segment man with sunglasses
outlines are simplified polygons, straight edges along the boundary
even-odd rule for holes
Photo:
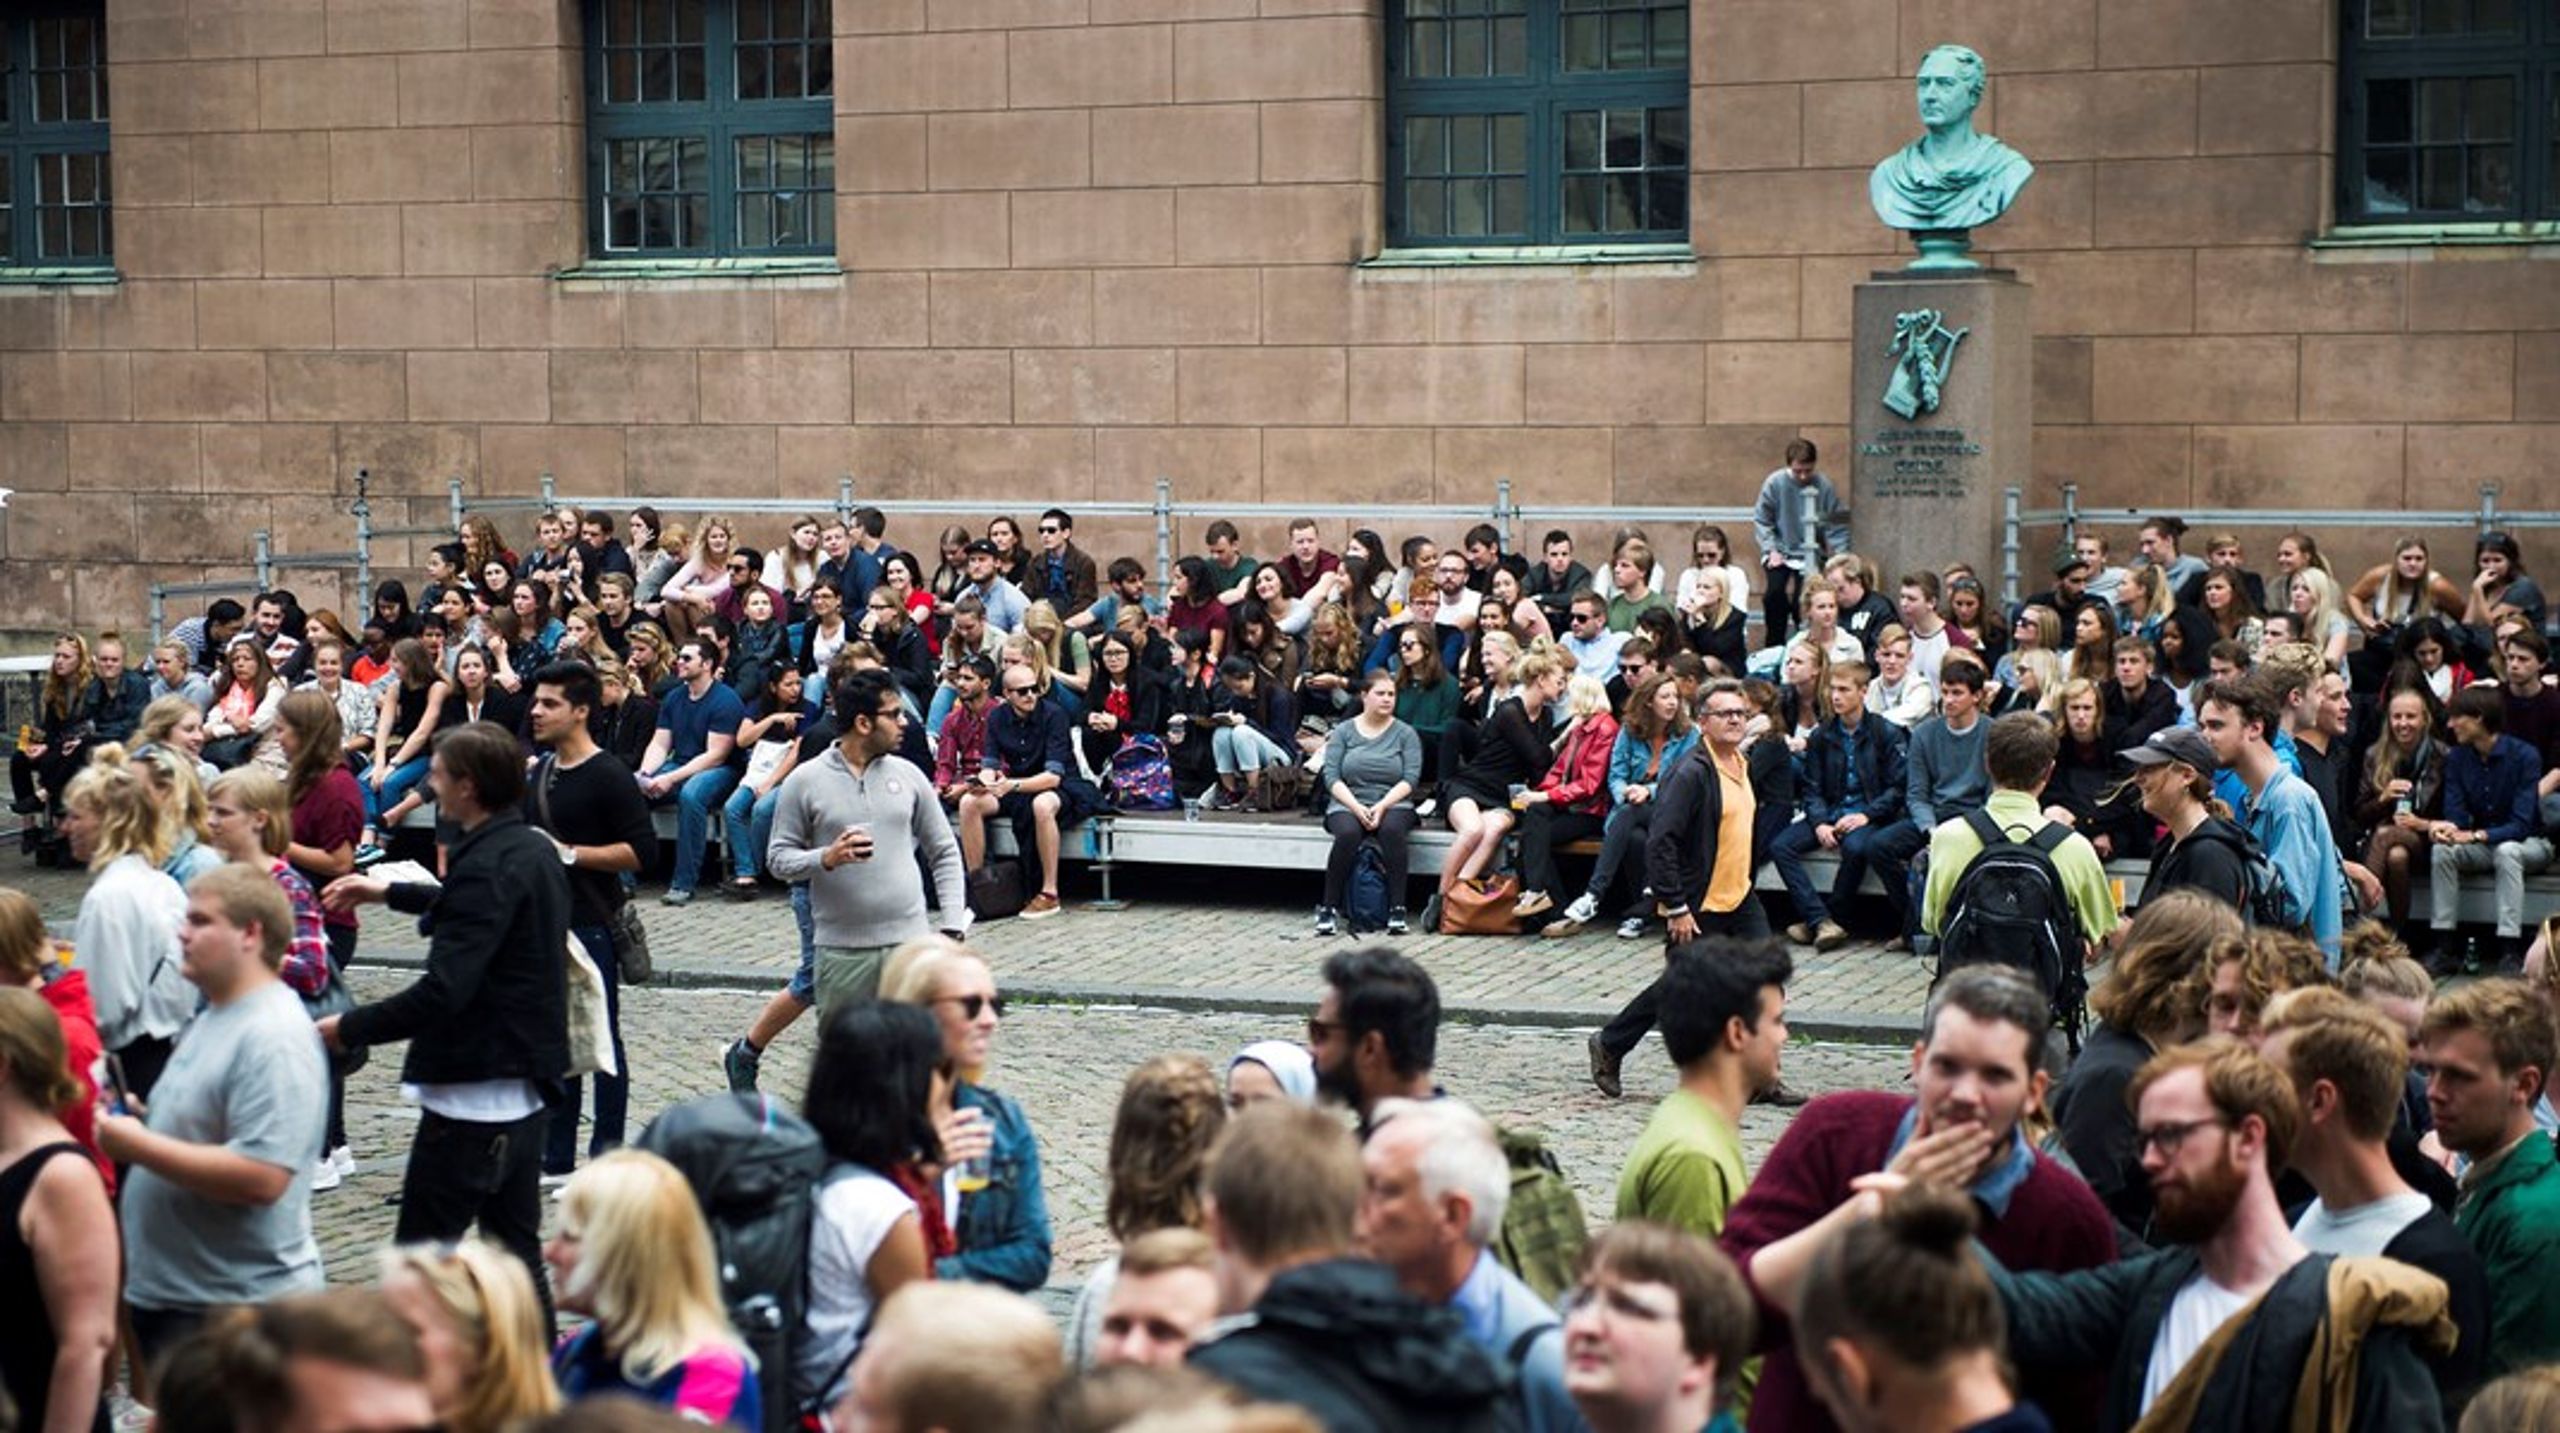
[[[1059,863],[1062,832],[1101,806],[1100,797],[1075,766],[1068,720],[1058,703],[1044,699],[1028,666],[1002,668],[999,704],[989,719],[980,768],[959,801],[959,833],[967,868],[974,871],[987,861],[985,822],[999,815],[1011,823],[1020,855],[1037,854],[1041,886],[1019,913],[1026,920],[1059,914]]]
[[[1607,622],[1607,602],[1597,592],[1587,589],[1573,594],[1567,627],[1558,644],[1575,658],[1577,673],[1588,673],[1606,684],[1619,674],[1621,649],[1631,640],[1630,634],[1611,630]]]
[[[937,928],[958,940],[969,924],[961,851],[928,774],[896,754],[907,718],[897,684],[884,670],[856,670],[835,685],[831,699],[841,736],[821,756],[796,768],[781,786],[767,858],[776,877],[808,885],[815,939],[813,985],[822,1024],[838,1005],[876,999],[882,967],[895,946]],[[934,909],[928,913],[922,870],[910,854],[920,850],[932,873]]]
[[[1029,568],[1025,595],[1033,600],[1047,600],[1062,619],[1072,619],[1093,605],[1098,593],[1097,568],[1093,558],[1072,543],[1073,520],[1063,509],[1052,507],[1041,515],[1037,531],[1042,552]]]

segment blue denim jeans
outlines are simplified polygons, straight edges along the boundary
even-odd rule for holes
[[[725,765],[695,774],[669,795],[656,798],[654,806],[674,800],[679,810],[677,853],[669,884],[670,891],[692,892],[696,888],[707,847],[712,813],[720,808],[740,780],[740,772]]]
[[[378,824],[384,812],[398,803],[401,798],[425,780],[429,773],[431,757],[419,756],[390,770],[378,792],[368,780],[359,784],[366,798],[368,824]]]
[[[723,814],[728,856],[734,877],[750,881],[761,875],[763,854],[769,840],[780,791],[780,783],[761,797],[742,783],[726,799]]]
[[[1234,727],[1221,726],[1214,729],[1212,735],[1213,758],[1217,771],[1222,775],[1248,773],[1273,764],[1286,764],[1290,755],[1258,727],[1249,724]]]
[[[926,730],[937,739],[950,712],[956,703],[956,690],[948,684],[936,684],[926,717]]]
[[[791,885],[791,901],[798,931],[799,945],[798,962],[787,986],[787,993],[804,1006],[815,1005],[815,966],[816,954],[813,913],[808,885],[804,882]]]
[[[618,1075],[595,1075],[594,1116],[588,1150],[591,1158],[624,1144],[627,1125],[629,1070],[619,1023],[619,953],[606,927],[582,926],[573,928],[572,934],[585,942],[603,978],[608,1021]],[[543,1167],[546,1173],[568,1173],[576,1164],[579,1117],[583,1101],[583,1079],[572,1077],[565,1080],[559,1099],[552,1105],[546,1131]]]
[[[1870,865],[1877,859],[1876,842],[1884,829],[1869,823],[1841,837],[1835,852],[1838,859],[1837,876],[1828,900],[1816,890],[1804,859],[1821,848],[1811,820],[1799,819],[1778,836],[1772,847],[1772,858],[1803,923],[1813,926],[1831,917],[1830,903],[1848,899],[1858,892]]]

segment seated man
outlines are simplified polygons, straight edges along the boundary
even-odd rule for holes
[[[1913,859],[1932,847],[1933,835],[1943,823],[1959,822],[1985,805],[1992,785],[1985,757],[1993,724],[1982,719],[1981,706],[1989,674],[1970,652],[1951,653],[1941,668],[1940,714],[1926,717],[1914,726],[1906,750],[1905,816],[1877,835],[1877,866],[1883,873],[1886,893],[1899,918],[1898,943],[1907,947],[1921,924],[1908,879],[1900,878]],[[1894,640],[1889,629],[1879,645],[1880,655],[1890,650]]]
[[[2538,754],[2524,742],[2503,734],[2505,705],[2493,689],[2476,686],[2454,692],[2446,711],[2451,740],[2443,763],[2442,816],[2428,828],[2432,869],[2430,925],[2438,947],[2430,956],[2431,968],[2441,973],[2459,963],[2452,951],[2463,873],[2484,870],[2495,872],[2497,960],[2501,970],[2522,968],[2525,876],[2550,866],[2554,848],[2542,832],[2537,790],[2542,770]]]
[[[1586,588],[1571,595],[1568,623],[1559,637],[1559,645],[1574,657],[1577,673],[1590,673],[1606,684],[1620,676],[1621,651],[1630,641],[1645,640],[1608,627],[1608,601],[1596,592]],[[1652,651],[1648,640],[1646,651]]]
[[[2175,689],[2154,675],[2154,652],[2150,642],[2136,635],[2119,638],[2113,646],[2113,681],[2103,684],[2103,727],[2109,747],[2117,753],[2139,747],[2156,732],[2178,724],[2179,715]]]
[[[935,738],[933,762],[936,788],[946,804],[955,807],[967,791],[972,777],[982,769],[988,719],[993,705],[998,669],[994,660],[979,653],[958,664],[946,678],[955,696]]]
[[[1052,507],[1041,514],[1037,530],[1042,551],[1032,559],[1024,591],[1027,598],[1048,601],[1062,619],[1071,620],[1091,607],[1097,598],[1096,565],[1091,556],[1074,544],[1072,518],[1064,509]]]
[[[1026,665],[1002,670],[1001,703],[988,719],[984,749],[976,776],[958,802],[959,825],[966,865],[973,871],[986,863],[985,821],[997,815],[1010,821],[1020,857],[1036,856],[1041,885],[1020,911],[1026,920],[1059,914],[1058,881],[1061,833],[1101,807],[1099,796],[1075,766],[1068,721],[1062,708],[1041,696],[1035,676]]]
[[[1844,661],[1831,666],[1828,694],[1833,714],[1813,732],[1800,759],[1799,795],[1803,816],[1777,836],[1770,853],[1797,911],[1799,919],[1785,930],[1789,940],[1828,952],[1847,942],[1848,932],[1835,918],[1832,905],[1856,896],[1871,864],[1878,835],[1901,818],[1906,806],[1906,760],[1902,733],[1889,723],[1868,717],[1864,695],[1870,674],[1862,662]],[[1816,849],[1838,852],[1838,868],[1829,902],[1816,889],[1804,859]]]
[[[1381,669],[1400,670],[1396,642],[1403,631],[1410,628],[1429,634],[1436,640],[1444,671],[1455,673],[1466,647],[1468,634],[1461,629],[1438,622],[1440,596],[1436,588],[1422,587],[1415,590],[1400,621],[1389,619],[1363,663],[1363,673]]]
[[[987,626],[999,634],[1008,635],[1018,628],[1030,601],[1017,585],[999,573],[1002,556],[993,542],[979,538],[964,549],[966,583],[954,599],[955,606],[960,597],[975,598],[981,605]]]
[[[1099,635],[1119,629],[1119,617],[1124,608],[1137,610],[1145,620],[1159,617],[1164,611],[1162,601],[1147,592],[1147,570],[1136,559],[1124,556],[1113,559],[1106,570],[1108,589],[1087,608],[1064,620],[1069,628]]]
[[[1968,1190],[1985,1214],[1980,1241],[2006,1264],[2053,1271],[2104,1265],[2116,1255],[2114,1222],[2084,1182],[2030,1144],[2020,1120],[2045,1091],[2044,1053],[2053,1032],[2049,1009],[2033,987],[2013,971],[1976,965],[1950,973],[1930,998],[1911,1066],[1916,1095],[1852,1092],[1819,1097],[1804,1107],[1767,1157],[1756,1180],[1727,1216],[1722,1246],[1737,1261],[1760,1303],[1763,1365],[1750,1413],[1753,1429],[1827,1433],[1835,1426],[1813,1397],[1787,1319],[1813,1255],[1833,1233],[1862,1216],[1853,1182],[1879,1172]],[[2053,1407],[2073,1403],[2084,1394],[2076,1384],[2042,1376],[2047,1364],[2028,1360],[2029,1392]]]
[[[1588,568],[1575,560],[1572,536],[1564,529],[1551,529],[1542,538],[1542,560],[1528,572],[1522,583],[1522,595],[1535,601],[1546,616],[1552,629],[1564,632],[1572,596],[1591,587],[1593,577]]]
[[[706,642],[689,640],[677,650],[674,673],[677,679],[660,701],[657,725],[638,772],[642,791],[654,807],[673,800],[678,806],[678,850],[663,904],[682,906],[693,899],[707,847],[711,820],[738,782],[741,772],[728,761],[747,712],[737,692],[719,680],[718,664]]]
[[[938,680],[926,714],[926,729],[939,733],[957,695],[957,674],[973,657],[984,656],[991,665],[998,659],[1004,635],[989,622],[985,605],[976,597],[964,593],[950,604],[949,626],[940,647]]]

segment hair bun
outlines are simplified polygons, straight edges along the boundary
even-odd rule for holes
[[[1957,1257],[1977,1230],[1979,1219],[1970,1195],[1915,1185],[1889,1198],[1879,1221],[1899,1241],[1945,1257]]]

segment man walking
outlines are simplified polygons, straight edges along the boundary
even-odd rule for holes
[[[1775,942],[1711,938],[1673,949],[1661,982],[1664,1044],[1679,1072],[1679,1086],[1661,1102],[1631,1149],[1617,1187],[1616,1220],[1648,1220],[1712,1239],[1722,1234],[1727,1214],[1748,1185],[1739,1129],[1746,1106],[1762,1091],[1777,1084],[1787,1033],[1784,1005],[1793,962]]]
[[[877,669],[853,672],[836,685],[832,699],[841,736],[821,757],[794,770],[781,787],[767,858],[778,879],[808,883],[816,946],[814,992],[822,1023],[838,1005],[876,999],[882,967],[896,945],[940,927],[957,940],[969,925],[961,851],[927,774],[896,754],[906,716],[894,679]],[[920,850],[933,871],[935,915],[930,921],[916,853]]]
[[[217,1307],[257,1303],[322,1287],[324,1270],[309,1218],[310,1174],[321,1153],[328,1093],[325,1059],[300,1000],[276,974],[293,937],[293,914],[280,888],[263,870],[232,863],[200,876],[190,889],[183,936],[183,972],[207,1001],[154,1088],[146,1117],[105,1114],[95,1124],[100,1150],[128,1168],[119,1197],[125,1244],[125,1296],[144,1363],[149,1367]]]
[[[1769,925],[1752,885],[1753,833],[1757,810],[1742,746],[1752,709],[1740,681],[1722,677],[1703,687],[1703,740],[1660,783],[1645,849],[1646,884],[1657,896],[1667,920],[1666,958],[1703,935],[1753,940],[1768,936]],[[1601,1092],[1614,1099],[1621,1094],[1620,1065],[1657,1020],[1662,996],[1659,980],[1640,993],[1589,1041],[1592,1080]]]
[[[573,905],[557,844],[521,819],[527,784],[521,749],[511,731],[475,721],[437,736],[428,777],[440,815],[462,832],[449,849],[443,883],[393,884],[364,874],[340,877],[326,891],[335,908],[378,901],[419,917],[430,939],[423,976],[394,996],[318,1022],[329,1047],[341,1050],[409,1041],[400,1076],[423,1107],[402,1185],[394,1240],[400,1244],[454,1240],[478,1223],[484,1234],[519,1256],[548,1301],[540,1241],[540,1159],[547,1101],[568,1067],[565,946]]]
[[[2542,999],[2519,980],[2489,978],[2461,988],[2431,1004],[2421,1025],[2420,1057],[2429,1068],[2428,1103],[2444,1148],[2468,1159],[2454,1222],[2478,1254],[2492,1289],[2485,1378],[2560,1358],[2560,1169],[2550,1136],[2538,1129],[2535,1112],[2560,1049]]]
[[[625,765],[594,742],[588,720],[602,702],[596,671],[582,662],[560,661],[535,672],[527,718],[535,742],[550,749],[534,770],[524,818],[556,843],[571,895],[571,934],[585,946],[603,979],[614,1071],[596,1074],[591,1157],[623,1144],[626,1130],[629,1075],[619,1024],[620,948],[613,935],[628,897],[622,876],[637,871],[656,840],[647,804]],[[547,1130],[544,1173],[566,1176],[575,1165],[582,1081],[567,1079]]]
[[[2282,878],[2291,903],[2291,922],[2304,927],[2334,967],[2341,951],[2343,875],[2339,855],[2317,796],[2301,777],[2283,768],[2270,741],[2279,721],[2277,704],[2265,678],[2253,672],[2228,681],[2208,680],[2197,703],[2198,724],[2218,761],[2240,779],[2243,800],[2238,816]]]

